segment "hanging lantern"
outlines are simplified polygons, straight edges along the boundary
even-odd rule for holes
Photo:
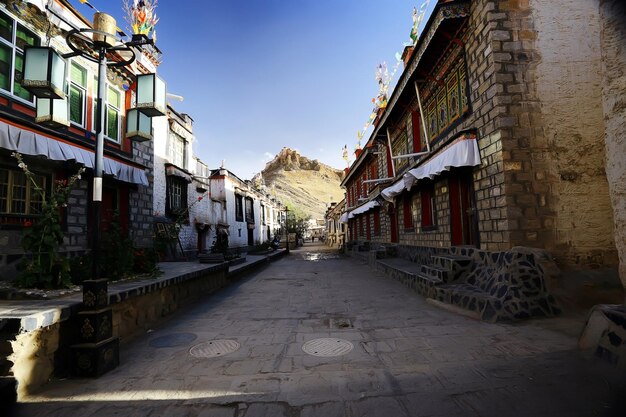
[[[60,99],[65,97],[64,89],[66,61],[52,48],[48,47],[26,47],[25,52],[24,75],[21,83],[23,87],[39,98],[47,98]]]
[[[56,128],[61,127],[66,127],[70,125],[68,114],[68,104],[66,98],[58,99],[50,99],[38,98],[36,105],[36,123]]]
[[[141,142],[153,139],[152,132],[152,118],[142,113],[137,109],[129,109],[126,116],[127,122],[126,137],[136,141]]]
[[[151,117],[162,116],[166,114],[166,85],[164,81],[155,74],[142,74],[137,76],[137,109],[146,115]]]

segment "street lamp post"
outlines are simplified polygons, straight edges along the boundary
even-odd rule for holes
[[[285,211],[284,209],[285,215],[285,221],[286,241],[286,252],[288,255],[290,251],[289,246],[289,239],[288,220],[288,213],[289,211],[288,206],[285,206]]]
[[[99,12],[94,15],[93,28],[73,29],[67,34],[66,41],[72,52],[60,56],[51,47],[40,47],[26,48],[23,86],[37,97],[38,114],[41,109],[52,112],[57,101],[63,101],[67,106],[65,90],[59,86],[59,74],[65,74],[65,59],[78,56],[98,64],[98,80],[95,119],[95,129],[96,135],[92,203],[93,210],[92,241],[92,279],[96,280],[100,278],[100,269],[98,264],[100,255],[101,223],[105,130],[105,111],[104,98],[107,91],[107,67],[124,67],[133,63],[137,57],[134,48],[154,43],[152,40],[143,35],[133,35],[130,42],[123,42],[117,38],[115,19],[109,15]],[[127,129],[129,138],[143,140],[151,138],[151,122],[145,120],[151,117],[165,114],[165,85],[155,74],[151,74],[159,88],[152,85],[152,90],[144,88],[140,92],[140,82],[137,83],[137,98],[153,95],[147,106],[144,102],[140,108],[128,111],[133,115],[128,119],[136,121],[136,125]],[[106,57],[110,54],[116,54],[117,60],[110,60]]]
[[[99,12],[94,15],[93,28],[73,29],[67,34],[66,41],[72,52],[61,56],[50,47],[34,47],[25,49],[24,78],[22,85],[37,97],[37,121],[60,127],[70,125],[67,119],[66,66],[65,59],[78,56],[98,64],[98,80],[95,117],[96,140],[94,153],[92,206],[93,210],[92,239],[92,278],[83,282],[83,310],[78,313],[80,317],[76,343],[71,345],[72,371],[75,376],[98,376],[119,365],[119,338],[112,335],[112,310],[108,305],[108,287],[106,279],[100,279],[99,257],[100,253],[105,130],[105,107],[104,98],[107,93],[107,67],[126,67],[136,60],[135,48],[154,43],[144,35],[133,35],[130,42],[123,42],[117,38],[115,18]],[[129,109],[126,138],[136,140],[151,140],[151,117],[165,115],[165,83],[154,74],[137,75],[136,100],[136,109]]]

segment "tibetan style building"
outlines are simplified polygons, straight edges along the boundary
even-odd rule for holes
[[[0,2],[0,272],[2,279],[12,278],[15,265],[24,254],[20,242],[23,228],[36,219],[41,202],[33,187],[11,154],[17,152],[22,154],[25,162],[46,194],[50,193],[56,181],[62,181],[75,174],[80,167],[85,167],[86,171],[72,192],[67,208],[63,214],[62,225],[65,238],[62,250],[65,254],[82,253],[89,249],[93,215],[91,202],[95,151],[95,108],[97,64],[80,56],[68,59],[66,79],[68,104],[66,120],[54,117],[41,120],[37,114],[35,97],[21,85],[24,69],[24,50],[29,46],[49,45],[63,54],[71,51],[65,39],[71,28],[90,28],[91,24],[66,1],[4,1]],[[131,66],[108,70],[104,103],[106,110],[102,204],[102,222],[105,228],[118,214],[120,223],[138,247],[152,246],[152,188],[149,180],[152,169],[152,146],[150,141],[138,143],[125,136],[126,112],[130,106],[136,74],[155,72],[158,64],[159,52],[138,51],[136,60]]]
[[[590,29],[574,19],[555,27],[552,20],[553,2],[453,1],[439,1],[415,45],[404,50],[404,69],[386,107],[378,112],[373,133],[344,178],[349,246],[354,250],[377,250],[378,258],[395,257],[410,262],[405,268],[390,261],[380,267],[396,274],[403,269],[406,283],[429,297],[476,311],[485,319],[493,320],[555,314],[558,310],[547,290],[558,282],[544,270],[549,264],[576,274],[590,269],[614,271],[618,261],[612,231],[612,213],[604,167],[603,124],[599,37],[590,40]],[[597,6],[586,2],[567,1],[568,17],[598,16]],[[599,30],[598,19],[591,20],[592,28]]]

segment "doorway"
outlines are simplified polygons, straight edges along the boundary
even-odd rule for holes
[[[464,245],[479,247],[478,220],[473,185],[473,178],[471,169],[465,168],[451,171],[449,180],[450,216],[451,214],[451,243],[453,246]]]
[[[390,223],[390,233],[391,243],[399,243],[398,232],[397,217],[397,213],[394,206],[390,205],[388,210],[388,214]]]
[[[253,246],[254,244],[254,225],[252,224],[248,224],[247,231],[248,231],[247,240],[248,246]]]

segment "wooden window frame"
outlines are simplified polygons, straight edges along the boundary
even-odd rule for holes
[[[34,96],[22,87],[20,83],[23,76],[24,67],[24,48],[19,45],[18,38],[18,31],[21,30],[30,34],[34,40],[32,46],[39,46],[41,43],[41,38],[32,30],[24,24],[4,10],[0,10],[0,16],[4,17],[12,23],[11,30],[11,40],[0,35],[0,45],[5,46],[10,55],[9,73],[7,74],[8,80],[8,89],[0,88],[0,90],[8,94],[13,98],[34,107],[35,101]],[[21,74],[18,73],[17,62],[19,56],[21,59],[22,65]],[[19,95],[18,89],[28,95],[30,98],[25,98]]]

